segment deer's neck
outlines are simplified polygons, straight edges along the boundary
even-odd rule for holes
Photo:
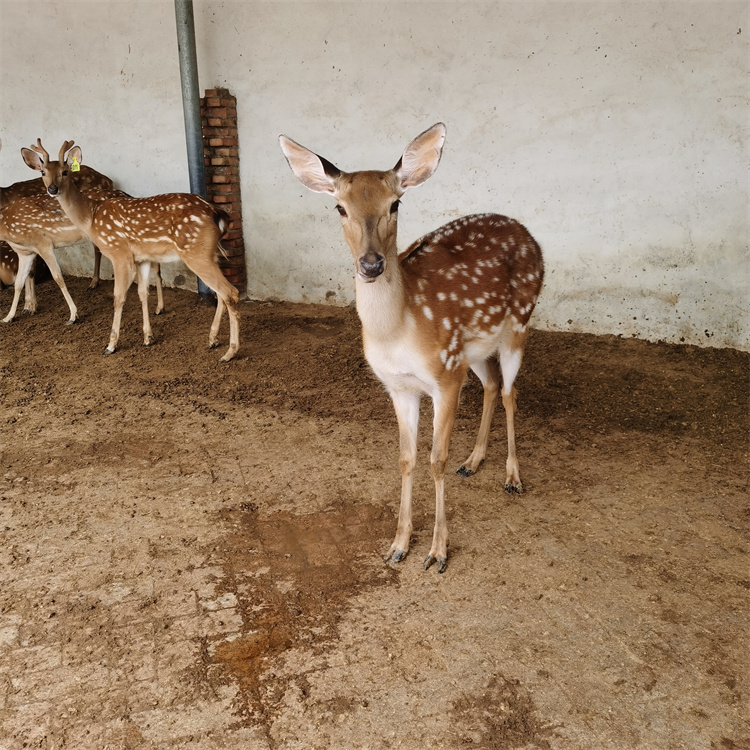
[[[356,282],[356,305],[365,337],[371,340],[386,340],[398,337],[405,325],[406,313],[406,305],[403,279],[395,252],[382,275],[373,282],[366,282],[357,277]]]
[[[93,217],[95,212],[95,202],[83,194],[72,180],[68,180],[58,194],[57,197],[61,207],[69,219],[75,226],[86,234],[90,236],[91,232]]]

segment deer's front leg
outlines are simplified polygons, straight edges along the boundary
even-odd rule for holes
[[[51,242],[46,246],[39,246],[38,249],[39,254],[47,265],[54,280],[60,289],[68,305],[70,314],[68,324],[72,324],[76,322],[77,318],[77,308],[71,297],[64,280],[61,270],[54,254],[54,250]]]
[[[110,259],[113,263],[114,273],[114,313],[110,339],[104,354],[109,355],[115,352],[118,343],[123,309],[128,290],[132,283],[135,274],[134,263],[131,259],[124,255],[112,255]]]
[[[413,472],[416,460],[420,397],[418,393],[402,392],[392,392],[391,395],[397,417],[399,428],[400,458],[399,460],[402,479],[401,497],[396,536],[385,558],[386,562],[390,560],[395,563],[402,561],[408,553],[412,529],[412,498]]]
[[[445,513],[444,492],[445,472],[449,451],[451,435],[455,420],[463,377],[443,386],[433,398],[434,410],[433,435],[433,445],[431,455],[431,472],[435,483],[436,501],[435,522],[432,545],[429,553],[424,562],[425,569],[429,568],[436,561],[438,565],[438,572],[443,573],[447,566],[448,531]]]

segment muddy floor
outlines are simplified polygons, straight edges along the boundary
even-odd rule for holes
[[[502,408],[496,416],[487,462],[468,480],[451,473],[446,488],[451,547],[447,572],[421,569],[431,541],[434,499],[429,467],[431,408],[423,403],[412,553],[396,568],[382,562],[394,532],[399,493],[396,422],[390,402],[363,362],[356,312],[351,308],[243,302],[240,358],[222,366],[220,350],[206,349],[212,311],[187,292],[166,289],[167,313],[152,320],[157,344],[143,348],[137,294],[131,289],[118,353],[103,358],[111,321],[111,281],[91,293],[75,278],[69,285],[83,319],[66,327],[67,308],[53,283],[39,285],[39,312],[0,328],[2,379],[0,386],[0,749],[89,750],[359,750],[448,748],[452,750],[750,749],[748,410],[748,356],[735,351],[661,345],[623,339],[533,331],[519,380],[518,448],[525,495],[504,494],[505,439]],[[472,378],[464,390],[450,456],[455,469],[469,455],[478,428],[482,389]],[[7,289],[0,294],[3,315],[12,300]]]

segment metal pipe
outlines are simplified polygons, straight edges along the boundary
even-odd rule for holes
[[[181,83],[190,185],[190,192],[207,198],[201,122],[193,6],[192,0],[175,0],[175,10]],[[198,292],[203,297],[212,296],[211,289],[198,277]]]

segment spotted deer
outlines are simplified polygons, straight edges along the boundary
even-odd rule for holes
[[[55,249],[86,239],[86,235],[69,221],[59,205],[45,194],[38,194],[16,199],[0,212],[0,239],[8,243],[18,256],[14,285],[14,296],[10,310],[2,322],[9,323],[14,319],[22,290],[26,288],[24,312],[31,313],[36,312],[36,296],[33,283],[29,289],[32,268],[37,255],[43,258],[69,306],[69,325],[78,319],[77,308],[68,290],[55,255]],[[102,197],[111,195],[113,191],[89,191],[90,200],[97,195]]]
[[[3,209],[18,199],[36,196],[46,196],[46,191],[41,177],[30,180],[20,181],[6,187],[0,187],[0,209]],[[82,165],[80,170],[74,175],[74,179],[81,190],[87,193],[113,191],[114,185],[111,179],[90,167]],[[94,271],[88,289],[95,289],[98,285],[100,278],[101,251],[94,245]],[[59,208],[54,200],[47,196],[41,205],[41,209],[47,208],[59,213]],[[36,299],[33,300],[33,310],[29,309],[29,292],[28,288],[25,300],[25,312],[33,312],[36,308]],[[30,276],[30,282],[33,291],[33,276]],[[39,210],[40,206],[36,205],[35,211]],[[67,217],[63,216],[64,221],[68,222]],[[74,242],[84,238],[80,237],[72,242]]]
[[[71,141],[63,142],[57,161],[51,161],[39,138],[36,145],[22,151],[25,162],[32,168],[40,171],[48,194],[57,198],[62,209],[75,226],[86,234],[112,263],[114,270],[114,316],[110,338],[104,354],[113,354],[118,343],[122,312],[128,290],[137,274],[143,318],[144,345],[149,346],[154,340],[148,314],[148,281],[151,264],[180,260],[217,293],[218,303],[209,336],[209,347],[216,347],[224,307],[228,311],[230,330],[230,345],[220,361],[231,360],[239,348],[239,293],[224,277],[217,263],[217,251],[222,251],[219,241],[229,225],[229,216],[197,195],[178,193],[139,198],[117,196],[98,201],[88,198],[71,179],[72,167],[82,163],[82,150]]]
[[[519,222],[496,214],[469,215],[451,222],[420,239],[399,255],[397,249],[397,223],[400,200],[407,189],[422,184],[435,172],[441,156],[447,128],[440,122],[411,141],[393,170],[345,172],[287,137],[280,136],[280,146],[294,174],[312,191],[330,194],[336,199],[344,234],[355,261],[356,306],[360,318],[365,357],[393,400],[399,428],[402,489],[396,536],[385,559],[398,564],[408,553],[412,531],[412,489],[421,393],[431,396],[434,411],[431,468],[436,494],[436,513],[432,545],[423,565],[426,569],[436,562],[440,574],[446,569],[448,540],[444,498],[444,476],[460,392],[469,368],[478,376],[484,387],[484,401],[479,433],[473,451],[457,472],[465,477],[475,473],[484,459],[500,381],[497,358],[502,372],[502,399],[507,417],[508,451],[505,489],[509,492],[522,492],[515,446],[514,417],[516,409],[515,379],[521,364],[531,315],[543,284],[543,262],[539,245]]]

